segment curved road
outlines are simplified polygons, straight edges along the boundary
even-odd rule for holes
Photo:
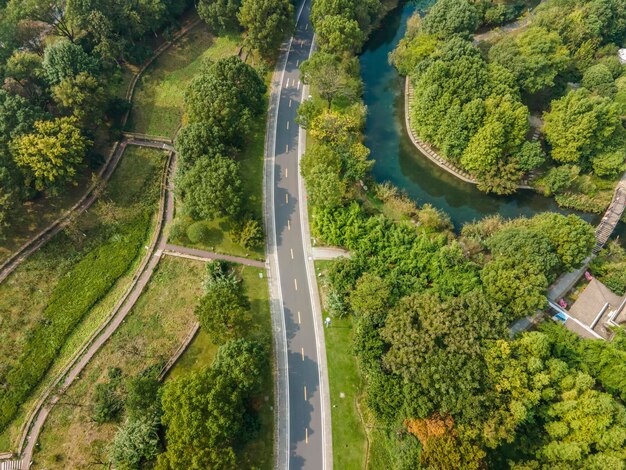
[[[312,50],[314,33],[310,23],[311,0],[304,0],[298,9],[298,18],[295,32],[281,58],[275,74],[269,115],[268,150],[269,163],[266,175],[267,219],[271,286],[278,362],[277,395],[278,418],[277,429],[277,468],[326,470],[332,468],[332,453],[328,385],[324,340],[317,288],[312,262],[306,212],[306,200],[299,176],[299,159],[303,150],[303,135],[295,121],[298,107],[304,96],[304,87],[300,80],[299,65],[308,58]]]

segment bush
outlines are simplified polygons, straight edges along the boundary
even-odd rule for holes
[[[261,246],[264,240],[264,235],[262,226],[256,219],[248,218],[238,223],[235,228],[233,235],[237,243],[238,243],[243,247],[247,249],[253,249]]]
[[[187,228],[186,234],[189,239],[193,244],[204,243],[208,241],[210,236],[210,229],[205,222],[200,221],[192,224]]]

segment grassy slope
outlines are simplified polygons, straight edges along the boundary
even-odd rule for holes
[[[190,260],[164,257],[160,263],[148,286],[120,328],[97,354],[82,375],[82,379],[70,388],[62,400],[64,404],[54,408],[40,438],[41,447],[35,458],[35,468],[80,468],[101,457],[99,447],[112,439],[118,423],[96,424],[91,419],[91,409],[95,384],[106,380],[108,366],[122,368],[124,376],[131,376],[152,365],[166,360],[179,346],[195,321],[193,310],[197,299],[201,294],[201,282],[204,275],[204,263]]]
[[[352,319],[348,317],[344,319],[333,319],[331,327],[324,329],[325,335],[330,391],[333,444],[333,463],[335,468],[350,470],[360,470],[364,468],[367,449],[367,440],[364,428],[357,407],[357,401],[361,399],[362,387],[361,378],[357,363],[352,351],[352,338],[353,334]],[[318,260],[315,264],[317,273],[325,271],[332,262]],[[324,298],[324,284],[320,281],[320,289]]]
[[[128,131],[173,138],[182,120],[184,95],[185,88],[201,68],[203,62],[208,59],[214,60],[237,53],[240,36],[214,37],[209,33],[205,24],[201,23],[162,54],[144,73],[137,85],[133,99],[133,105],[127,126]]]
[[[89,234],[84,246],[74,243],[64,232],[58,235],[17,269],[0,287],[0,311],[4,313],[0,319],[0,354],[4,368],[14,363],[22,352],[27,338],[42,319],[43,312],[59,281],[89,252],[96,249],[107,241],[106,230],[100,223],[97,215],[102,203],[98,202],[93,209],[78,219],[78,228],[84,233]],[[145,191],[146,186],[157,190],[164,153],[154,150],[129,147],[104,194],[103,199],[114,203],[121,214],[132,215],[139,205],[150,204],[156,212],[156,199],[153,191]],[[74,352],[90,335],[107,315],[132,279],[132,273],[139,262],[139,257],[129,267],[128,274],[119,279],[107,295],[94,305],[68,337],[55,362],[38,388],[23,408],[28,408],[45,383],[49,382]],[[24,414],[23,409],[11,425],[0,436],[0,449],[8,449],[12,440],[18,433]]]
[[[264,386],[264,394],[256,402],[260,415],[262,423],[258,438],[247,445],[239,456],[242,468],[250,468],[269,469],[273,468],[273,376],[267,376]],[[248,297],[256,327],[249,332],[248,337],[271,341],[271,322],[269,304],[269,294],[267,280],[258,276],[265,271],[249,267],[242,266],[238,268],[243,279],[245,292]],[[191,371],[210,366],[213,361],[217,348],[201,330],[198,335],[173,369],[168,376],[167,380],[172,380]]]

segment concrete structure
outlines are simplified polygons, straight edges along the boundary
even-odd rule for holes
[[[622,64],[626,64],[626,48],[625,48],[618,50],[618,57],[620,61]]]
[[[602,283],[596,279],[592,279],[580,294],[569,310],[563,310],[551,301],[551,306],[559,312],[558,316],[568,329],[586,338],[610,340],[613,336],[612,328],[618,326],[626,324],[626,295],[620,297],[614,293]]]

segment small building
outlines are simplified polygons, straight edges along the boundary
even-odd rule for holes
[[[620,61],[622,64],[626,64],[626,48],[621,48],[623,49],[619,49],[618,53],[618,57]]]
[[[608,340],[612,339],[613,333],[612,328],[618,326],[626,326],[626,295],[618,296],[602,283],[596,279],[592,279],[567,311],[551,303],[552,307],[559,311],[556,318],[564,323],[567,328],[583,337]]]

